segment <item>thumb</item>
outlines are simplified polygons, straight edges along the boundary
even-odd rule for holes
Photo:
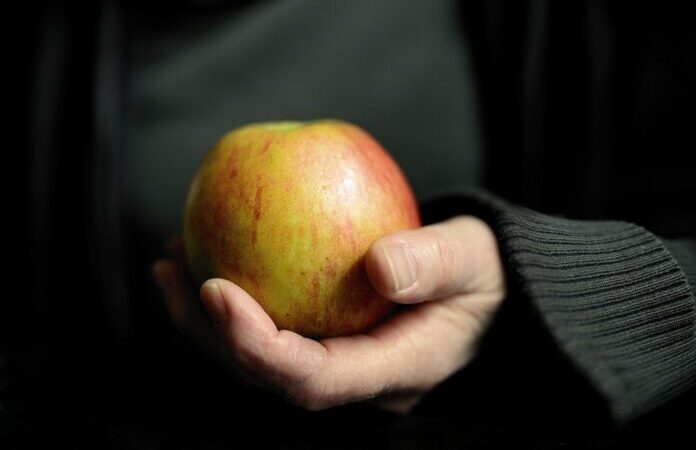
[[[383,296],[399,303],[416,303],[486,289],[499,288],[502,283],[503,273],[495,235],[485,222],[472,216],[460,216],[444,222],[414,230],[398,232],[384,237],[376,241],[367,252],[365,263],[368,276],[374,288]]]

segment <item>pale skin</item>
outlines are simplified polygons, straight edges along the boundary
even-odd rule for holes
[[[405,306],[371,331],[354,336],[312,340],[286,330],[279,330],[257,302],[238,286],[225,279],[208,279],[201,287],[199,297],[184,274],[181,241],[175,238],[170,244],[171,258],[159,260],[153,266],[153,274],[164,295],[169,312],[175,325],[213,355],[226,361],[236,371],[241,370],[243,379],[271,390],[307,410],[319,410],[353,402],[368,401],[391,412],[408,413],[428,391],[468,364],[476,355],[478,345],[506,295],[506,282],[495,235],[486,223],[472,216],[459,216],[444,222],[386,236],[373,243],[366,256],[366,269],[372,285],[382,296]]]

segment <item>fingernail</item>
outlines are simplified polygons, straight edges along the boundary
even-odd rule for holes
[[[402,242],[392,242],[381,246],[390,271],[392,284],[391,288],[393,292],[398,292],[406,289],[415,283],[417,275],[417,267],[413,251],[410,245]]]
[[[228,315],[226,303],[223,297],[222,291],[218,283],[214,281],[206,281],[201,288],[201,294],[205,301],[203,302],[206,308],[216,322],[221,322],[226,320]]]

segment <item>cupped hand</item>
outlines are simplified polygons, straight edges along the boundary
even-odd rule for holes
[[[309,339],[287,330],[279,330],[258,303],[241,288],[230,281],[216,278],[206,281],[200,289],[200,297],[209,315],[205,315],[184,272],[180,240],[175,240],[169,245],[174,258],[158,261],[153,267],[153,273],[163,291],[173,322],[215,355],[230,361],[253,379],[303,408],[317,410],[352,402],[370,400],[382,407],[397,412],[408,412],[424,394],[464,366],[475,357],[478,344],[506,294],[505,279],[495,236],[486,223],[472,216],[460,216],[438,224],[392,234],[376,241],[366,254],[366,269],[373,286],[381,295],[404,306],[387,320],[364,334],[318,340]],[[215,334],[210,318],[218,330]]]

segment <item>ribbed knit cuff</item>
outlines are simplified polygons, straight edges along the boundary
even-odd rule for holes
[[[680,265],[685,273],[688,281],[696,296],[696,238],[680,239],[666,239],[662,238],[661,240],[663,244]]]
[[[478,215],[488,222],[497,235],[509,278],[509,289],[521,290],[560,350],[603,396],[612,415],[617,422],[624,423],[682,394],[696,384],[695,298],[682,267],[658,238],[640,226],[623,222],[571,220],[542,214],[513,205],[482,191],[469,191],[452,206],[451,200],[448,207],[450,213]],[[693,256],[681,246],[681,260],[694,262]]]

